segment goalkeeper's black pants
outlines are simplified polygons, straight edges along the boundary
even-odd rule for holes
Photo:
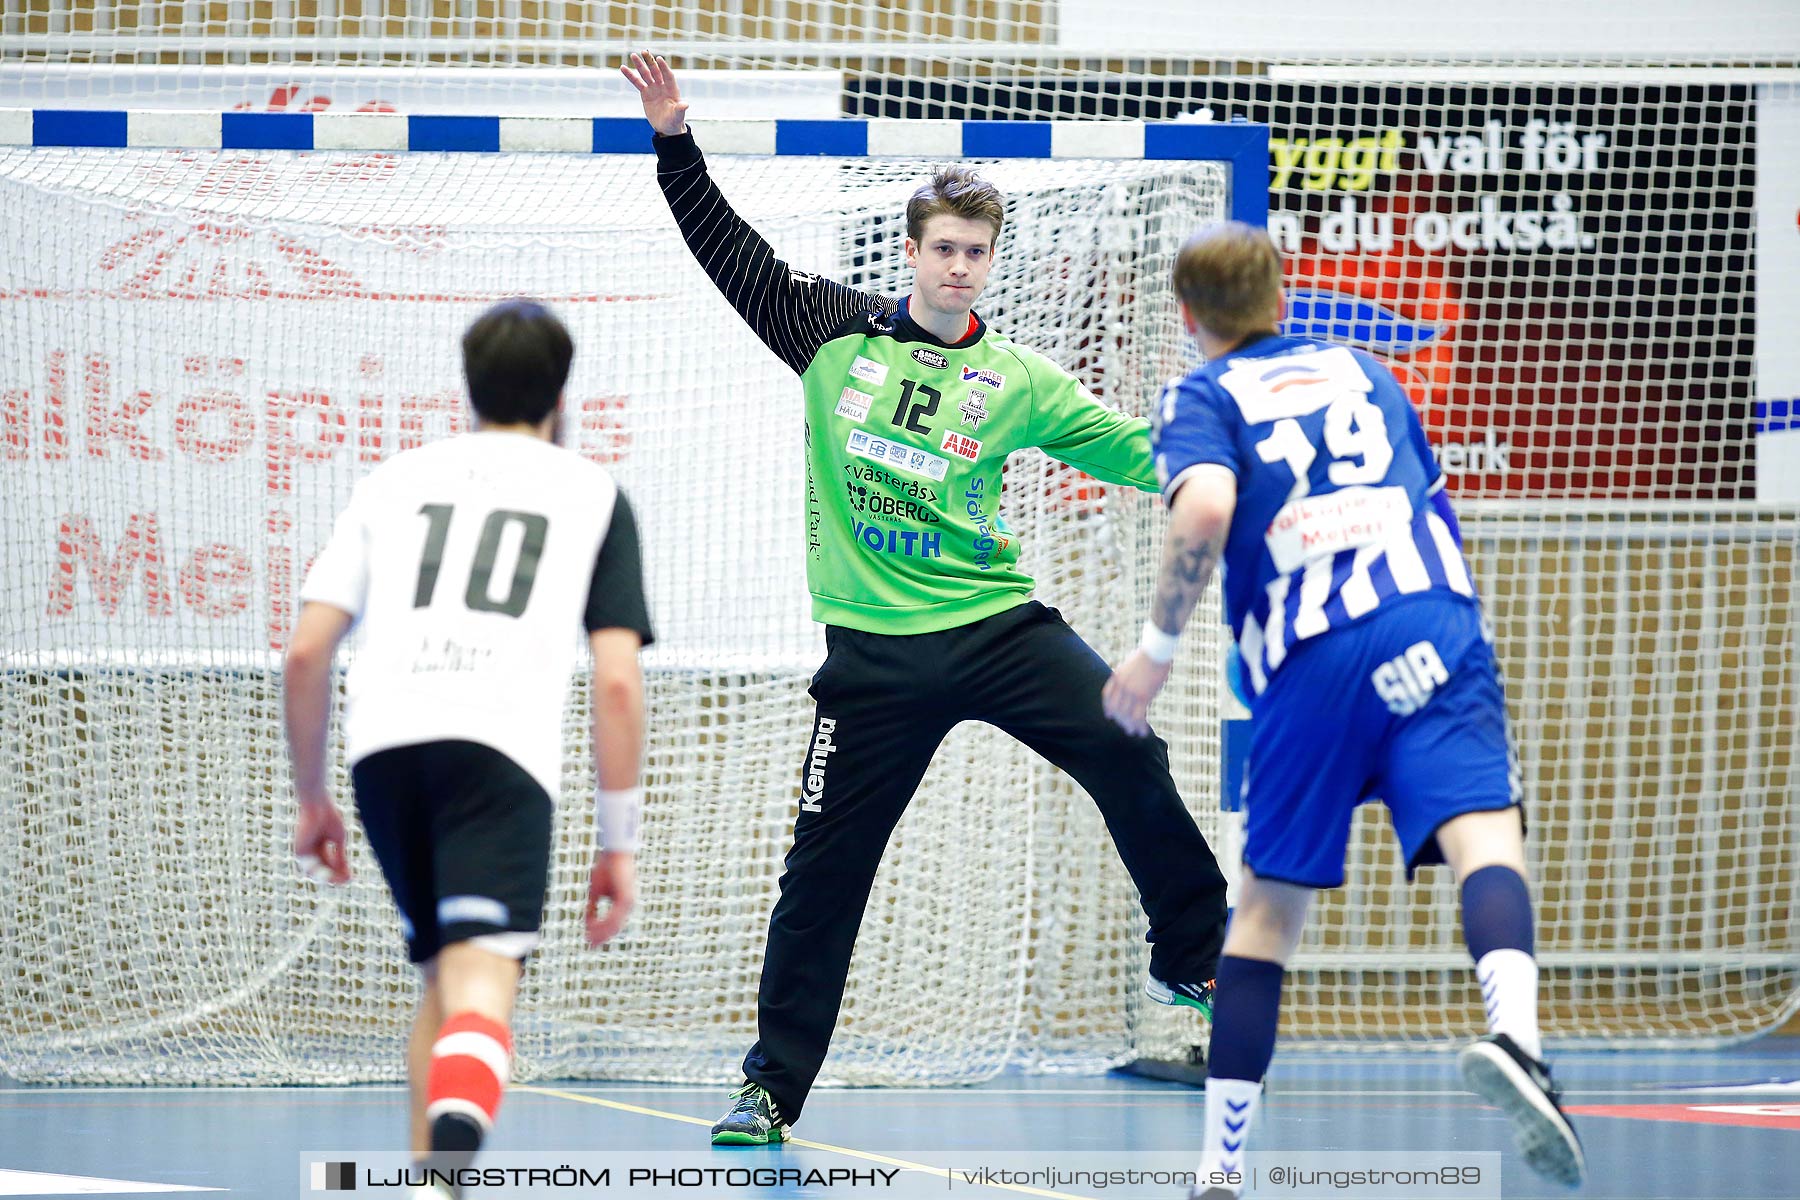
[[[1212,979],[1222,949],[1226,917],[1226,885],[1213,854],[1178,795],[1161,738],[1129,736],[1102,713],[1101,691],[1111,669],[1052,609],[1032,602],[950,631],[901,636],[828,628],[828,656],[810,684],[817,712],[802,764],[800,808],[769,930],[759,993],[759,1040],[744,1060],[745,1076],[769,1089],[784,1123],[797,1119],[822,1063],[839,1013],[849,964],[871,885],[887,842],[945,735],[961,721],[984,721],[1011,735],[1070,775],[1096,802],[1149,917],[1152,975],[1169,982],[1196,983]]]

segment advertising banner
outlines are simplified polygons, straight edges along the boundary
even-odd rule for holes
[[[1755,495],[1754,443],[1756,155],[1750,90],[1739,87],[1378,86],[1219,82],[1203,96],[1216,108],[1271,124],[1271,229],[1289,258],[1289,329],[1366,347],[1393,364],[1421,409],[1452,485],[1464,494],[1517,497],[1749,498]]]
[[[1246,119],[1271,127],[1270,226],[1288,258],[1289,329],[1366,347],[1395,366],[1421,409],[1453,487],[1462,495],[1522,498],[1748,499],[1757,495],[1753,406],[1757,360],[1757,156],[1797,144],[1791,125],[1758,129],[1756,91],[1741,84],[1339,83],[1217,76],[911,81],[852,75],[847,108],[854,115],[921,118]],[[1763,298],[1795,276],[1761,272]]]
[[[264,665],[284,647],[304,575],[356,481],[392,455],[469,428],[459,344],[460,333],[485,307],[529,289],[563,318],[578,348],[564,398],[562,443],[613,472],[636,503],[652,580],[733,579],[732,590],[681,590],[658,611],[658,655],[720,654],[720,640],[788,661],[805,660],[817,640],[805,606],[797,388],[714,291],[670,284],[699,274],[674,228],[644,230],[635,213],[664,207],[645,172],[611,170],[599,156],[285,155],[34,150],[0,154],[0,208],[20,215],[19,253],[0,257],[0,302],[12,339],[0,373],[0,541],[9,557],[0,607],[3,661],[59,646],[70,663]],[[782,229],[783,251],[815,262],[830,256],[828,238]],[[781,419],[743,420],[743,394],[780,397],[792,406]],[[680,447],[686,480],[653,473],[644,446]],[[815,185],[829,181],[828,168],[808,163],[793,175]]]

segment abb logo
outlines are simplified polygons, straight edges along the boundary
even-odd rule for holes
[[[944,436],[940,448],[952,454],[970,461],[977,461],[980,452],[982,442],[954,431],[947,431]]]

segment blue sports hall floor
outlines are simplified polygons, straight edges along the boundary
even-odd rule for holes
[[[794,1167],[771,1186],[685,1185],[660,1189],[663,1195],[868,1196],[870,1189],[828,1183],[830,1168],[907,1170],[943,1155],[1099,1155],[1108,1163],[1157,1152],[1192,1159],[1201,1119],[1201,1095],[1188,1087],[1127,1077],[1048,1078],[1007,1075],[976,1088],[824,1089],[815,1094],[791,1144],[776,1148],[710,1150],[705,1128],[725,1106],[722,1088],[582,1083],[517,1087],[508,1093],[489,1151],[526,1152],[551,1164],[666,1152],[683,1166]],[[404,1092],[398,1087],[180,1089],[24,1086],[0,1080],[0,1196],[215,1194],[274,1198],[312,1195],[304,1156],[321,1152],[395,1152],[404,1146]],[[1555,1067],[1586,1145],[1590,1181],[1580,1194],[1598,1200],[1800,1197],[1800,1038],[1767,1038],[1723,1051],[1557,1052]],[[1439,1153],[1502,1151],[1500,1187],[1479,1194],[1517,1200],[1571,1194],[1533,1177],[1512,1151],[1504,1120],[1461,1089],[1451,1054],[1314,1054],[1279,1052],[1251,1148],[1256,1151],[1418,1152],[1421,1168]],[[989,1196],[1181,1196],[1180,1188],[972,1185],[966,1179],[954,1190]],[[1328,1190],[1336,1196],[1461,1196],[1461,1188],[1398,1191],[1347,1183]],[[469,1196],[595,1194],[581,1190],[474,1190]],[[407,1189],[374,1187],[365,1179],[358,1194],[402,1196]],[[1251,1196],[1302,1195],[1261,1181]]]

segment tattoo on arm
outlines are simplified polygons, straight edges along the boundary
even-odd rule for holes
[[[1221,547],[1218,539],[1192,538],[1177,533],[1172,535],[1162,563],[1151,614],[1153,623],[1166,633],[1180,634],[1218,564]]]

